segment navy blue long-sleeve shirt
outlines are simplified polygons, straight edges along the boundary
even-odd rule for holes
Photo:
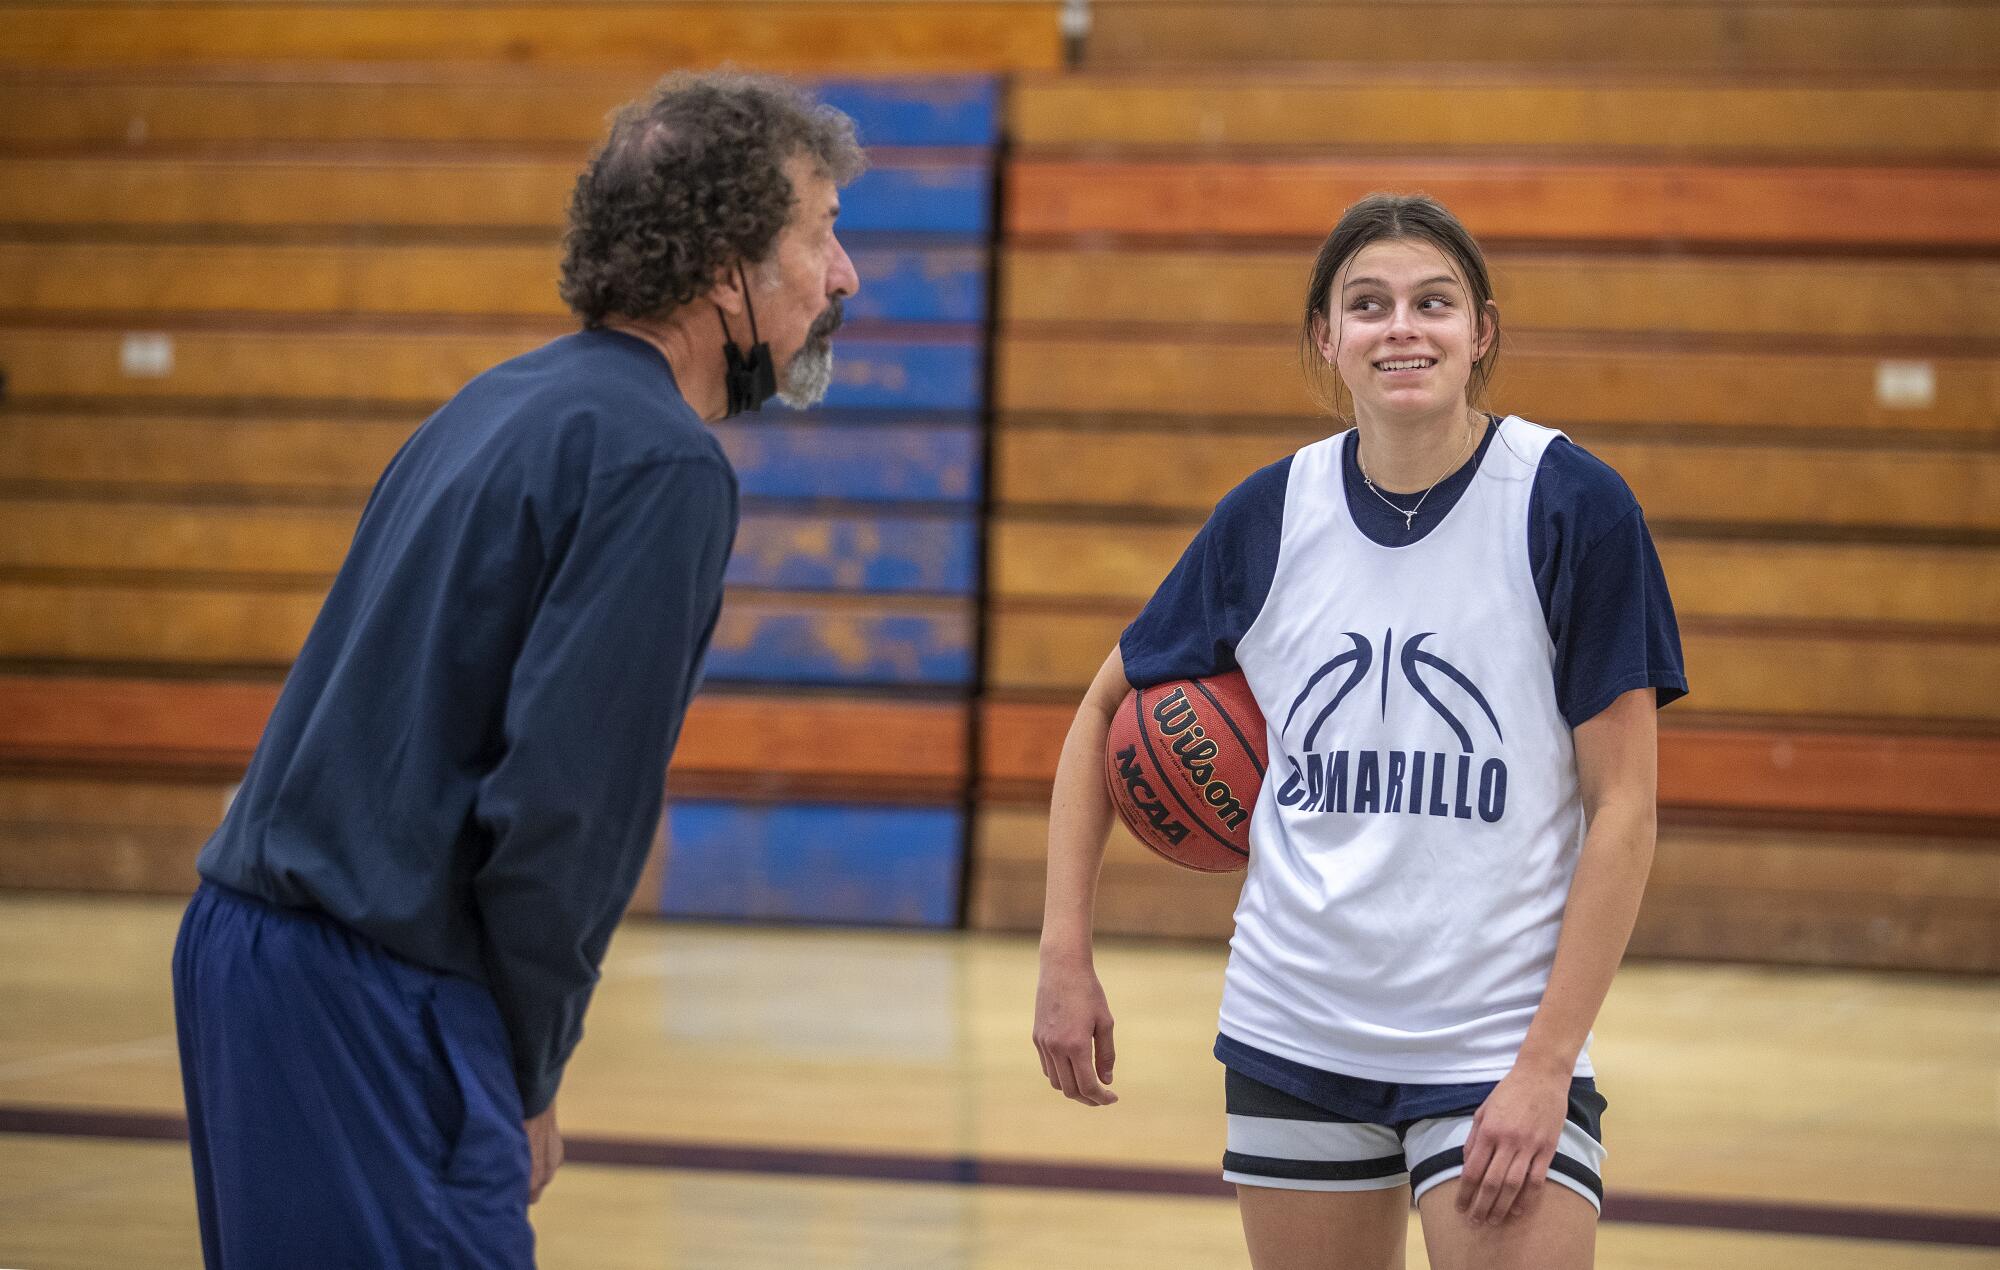
[[[378,481],[330,594],[292,670],[233,805],[197,862],[203,877],[280,905],[320,910],[410,961],[488,984],[507,1023],[526,1115],[538,1114],[553,1098],[613,929],[637,882],[661,809],[665,770],[716,621],[738,514],[736,480],[718,443],[681,397],[664,357],[640,339],[589,330],[562,338],[477,376],[412,435]]]

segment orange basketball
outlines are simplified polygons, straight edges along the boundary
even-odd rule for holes
[[[1107,744],[1106,779],[1111,801],[1125,825],[1140,842],[1174,863],[1198,871],[1217,873],[1241,870],[1248,863],[1250,822],[1268,761],[1264,719],[1240,670],[1204,679],[1175,681],[1130,692],[1113,721]]]

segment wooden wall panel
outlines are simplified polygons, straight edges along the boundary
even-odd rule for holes
[[[250,591],[226,584],[170,587],[0,580],[0,659],[34,663],[69,662],[143,664],[163,670],[180,667],[214,670],[253,667],[275,672],[291,665],[325,598],[323,585]]]
[[[955,687],[971,683],[973,675],[974,617],[970,600],[921,598],[888,600],[765,592],[731,594],[726,600],[710,648],[705,672],[709,682],[750,682],[848,686]]]
[[[1243,875],[1209,875],[1176,868],[1138,844],[1121,826],[1113,826],[1099,883],[1095,928],[1098,933],[1210,939],[1227,937]],[[988,804],[981,809],[976,820],[967,920],[974,929],[1031,932],[1041,929],[1046,864],[1047,808]]]
[[[1684,619],[1707,617],[1985,625],[2000,639],[2000,553],[1978,548],[1728,541],[1660,536],[1657,540],[1679,614]],[[1004,601],[1062,600],[1097,603],[1124,614],[1143,604],[1174,565],[1196,529],[1193,524],[1112,526],[1003,517],[993,525],[990,541],[993,594]]]
[[[1767,630],[1683,623],[1681,635],[1694,704],[1703,710],[1755,714],[1978,722],[2000,722],[2000,642],[1988,637],[1953,638],[1859,634],[1787,634],[1783,627]],[[1081,692],[1139,605],[1124,610],[1075,613],[1003,605],[989,618],[988,682],[994,689],[1027,692]]]
[[[37,665],[67,662],[217,672],[283,670],[297,655],[324,599],[324,584],[280,581],[254,587],[233,579],[204,585],[177,581],[146,583],[0,578],[0,659]],[[731,592],[717,627],[707,663],[710,681],[914,686],[964,683],[970,676],[973,641],[970,601],[923,597],[890,599],[775,592]]]
[[[73,145],[173,145],[256,142],[417,142],[582,145],[603,136],[613,109],[646,93],[658,76],[641,69],[577,72],[556,68],[475,70],[434,65],[412,72],[389,67],[361,76],[352,64],[302,76],[296,67],[263,77],[242,70],[226,73],[184,65],[73,72],[13,67],[0,83],[0,142]]]
[[[1380,147],[1391,136],[1401,145],[1611,147],[1964,156],[1993,150],[1991,88],[1965,84],[1646,83],[1613,76],[1485,75],[1399,79],[1361,66],[1339,70],[1077,75],[1017,77],[1008,124],[1017,145],[1343,146]],[[73,73],[14,69],[0,87],[0,142],[155,144],[226,141],[378,141],[584,143],[598,138],[612,109],[647,92],[656,76],[644,68],[486,67],[435,63],[421,67],[340,68],[316,77],[178,68]],[[975,144],[979,139],[885,136],[879,120],[863,118],[862,136],[870,144]]]
[[[268,501],[297,498],[350,500],[364,495],[421,418],[414,409],[396,417],[229,417],[172,415],[114,416],[38,413],[0,410],[0,480],[45,492],[68,488],[107,489],[143,496],[184,489],[223,490]]]
[[[909,514],[879,515],[786,509],[751,512],[742,518],[726,576],[730,586],[851,593],[971,596],[975,588],[978,548],[976,524],[965,515]]]
[[[556,292],[560,255],[556,244],[406,244],[314,246],[275,244],[156,244],[99,242],[0,242],[0,291],[10,307],[45,313],[183,314],[200,312],[445,314],[562,317],[567,312]]]
[[[820,804],[759,805],[676,799],[666,811],[666,849],[658,912],[680,917],[943,926],[956,920],[964,814],[958,807],[893,807]]]
[[[1216,5],[1179,0],[1109,0],[1097,6],[1085,63],[1091,68],[1308,64],[1334,59],[1361,64],[1421,63],[1445,66],[1586,67],[1633,72],[1842,72],[1874,76],[1891,72],[1989,74],[1991,48],[2000,42],[2000,14],[1969,0],[1921,0],[1893,5],[1723,0],[1682,3],[1671,0],[1581,5],[1558,0],[1461,1],[1426,5],[1423,40],[1411,40],[1400,9],[1371,0],[1343,3],[1266,0]]]
[[[554,244],[390,244],[344,245],[0,242],[0,294],[9,306],[43,314],[96,315],[131,321],[144,313],[173,320],[192,314],[429,315],[566,318],[567,312],[557,293],[561,252]],[[986,254],[983,246],[869,247],[866,233],[845,239],[863,288],[844,306],[848,321],[976,323],[985,315]]]
[[[712,425],[737,473],[743,494],[750,497],[894,503],[903,502],[948,503],[972,507],[983,489],[983,431],[973,417],[919,417],[907,423],[902,412],[884,412],[873,416],[851,417],[775,414],[763,420],[743,419]]]
[[[0,773],[0,886],[141,893],[186,894],[196,885],[194,858],[222,814],[230,785],[213,779],[180,781],[11,775]]]
[[[1629,956],[1954,973],[1993,973],[2000,962],[1991,948],[1997,913],[1994,905],[1948,897],[1913,900],[1881,895],[1809,896],[1757,893],[1729,887],[1663,888],[1648,893],[1629,950]]]
[[[2000,643],[1988,636],[1967,638],[1800,636],[1696,628],[1682,630],[1687,670],[1704,710],[1792,716],[1954,721],[1987,726],[2000,722]]]
[[[89,767],[144,765],[157,768],[213,768],[238,772],[247,763],[279,692],[276,679],[213,682],[0,674],[0,762],[15,764],[61,763]]]
[[[1699,830],[1668,825],[1661,833],[1651,880],[1629,955],[1990,972],[2000,969],[2000,853],[1991,841]],[[1227,938],[1241,875],[1210,876],[1175,868],[1143,849],[1117,826],[1107,847],[1095,925],[1100,934]],[[977,831],[970,920],[979,928],[1030,932],[1040,929],[1046,856],[1047,810],[1031,806],[993,806],[981,813]]]
[[[11,499],[0,503],[0,567],[16,569],[158,571],[223,575],[303,575],[323,588],[346,555],[360,507],[285,507]]]
[[[1958,356],[1929,358],[1936,390],[1930,403],[1891,407],[1877,403],[1878,358],[1848,354],[1685,350],[1668,345],[1544,336],[1518,339],[1504,357],[1489,396],[1497,407],[1552,427],[1596,425],[1753,426],[1824,431],[1832,419],[1846,430],[2000,432],[2000,358]],[[996,406],[1004,412],[1225,416],[1295,419],[1315,413],[1294,349],[1282,340],[1102,338],[1015,334],[997,352]]]
[[[1966,533],[2000,531],[2000,455],[1992,451],[1898,448],[1890,435],[1871,447],[1778,446],[1703,439],[1630,440],[1582,425],[1571,438],[1614,467],[1637,494],[1656,532],[1666,524],[1750,524],[1793,527],[1868,527]],[[1333,420],[1306,420],[1241,431],[1204,427],[1201,419],[1153,427],[1097,428],[1088,419],[1054,424],[1001,420],[996,439],[993,480],[996,501],[1003,507],[1061,508],[1070,516],[1101,514],[1109,521],[1126,508],[1175,514],[1197,524],[1226,492],[1256,470],[1342,426]],[[1130,529],[1123,520],[1109,539]]]
[[[616,107],[649,94],[664,69],[660,64],[576,67],[434,62],[403,65],[348,64],[276,67],[187,65],[59,70],[10,67],[0,83],[0,142],[120,146],[339,141],[583,145],[601,138]],[[999,85],[993,77],[954,74],[922,79],[898,72],[892,79],[819,80],[810,86],[817,96],[855,119],[863,143],[872,146],[986,147],[999,132]]]
[[[1810,729],[1789,725],[1757,727],[1755,719],[1720,722],[1715,715],[1692,716],[1676,707],[1661,716],[1660,800],[1663,807],[1711,812],[1777,812],[1831,816],[1862,814],[2000,822],[2000,785],[1989,778],[2000,766],[2000,738],[1987,733],[1956,734]],[[1064,737],[1077,709],[1073,701],[988,700],[982,707],[980,781],[989,798],[1045,801]]]
[[[162,375],[131,375],[121,370],[122,332],[97,329],[0,328],[0,363],[8,366],[10,395],[15,399],[104,399],[165,404],[179,398],[396,404],[419,415],[450,397],[470,378],[498,362],[527,351],[565,332],[554,324],[501,333],[451,333],[430,329],[351,331],[234,333],[205,330],[170,331],[172,367]]]
[[[289,158],[244,159],[211,157],[8,157],[0,160],[0,223],[48,226],[194,226],[441,227],[540,231],[553,244],[581,161],[578,156],[473,160],[431,156],[351,162]]]
[[[1884,632],[1893,633],[1895,624],[1937,623],[1975,629],[2000,645],[2000,553],[1989,548],[1723,541],[1662,536],[1657,545],[1678,602],[1689,619],[1759,618],[1803,622],[1882,623]]]
[[[816,0],[762,0],[753,4],[711,2],[438,4],[417,0],[384,4],[211,3],[204,0],[108,0],[86,4],[10,2],[0,34],[0,63],[58,67],[283,61],[413,62],[698,67],[727,62],[778,71],[952,72],[1056,68],[1062,58],[1054,0],[870,3],[870,21],[856,21],[854,5]]]
[[[1911,157],[1986,154],[1997,148],[1994,89],[1974,86],[1776,85],[1627,82],[1607,75],[1586,83],[1545,76],[1509,83],[1490,71],[1480,83],[1435,76],[1393,79],[1381,71],[1348,73],[1240,71],[1025,76],[1018,79],[1008,106],[1012,137],[1020,147],[1089,146],[1223,148],[1242,153],[1256,147],[1424,148],[1563,147],[1591,153],[1608,148],[1806,153],[1872,152]]]
[[[1979,260],[1705,257],[1686,254],[1563,254],[1500,248],[1489,252],[1488,261],[1506,335],[1536,330],[1856,338],[1889,341],[1983,337],[2000,330],[2000,264]],[[1015,243],[1001,258],[1005,320],[1017,324],[1070,322],[1134,327],[1208,325],[1253,327],[1275,343],[1295,342],[1317,240],[1286,249],[1179,250],[1132,247],[1118,250]]]
[[[1514,161],[1481,163],[1399,159],[1243,162],[1023,157],[1009,165],[1006,228],[1014,236],[1093,234],[1322,238],[1346,205],[1375,190],[1422,191],[1445,203],[1481,241],[1669,241],[1755,245],[1984,246],[2000,238],[2000,176],[1980,168],[1695,166]]]
[[[569,197],[586,154],[549,156],[516,148],[487,154],[459,149],[394,157],[254,152],[249,157],[227,154],[96,153],[85,156],[0,157],[0,223],[76,230],[80,227],[199,227],[234,230],[281,227],[512,231],[525,241],[552,243],[565,224]],[[991,208],[991,170],[983,157],[960,159],[958,151],[891,151],[877,151],[868,170],[842,191],[842,227],[848,231],[978,235],[984,234]]]
[[[953,808],[815,802],[768,803],[676,797],[667,810],[660,841],[635,893],[631,911],[680,915],[938,925],[950,922],[957,901],[962,812]],[[194,860],[224,812],[233,785],[220,779],[164,775],[43,776],[0,772],[0,887],[186,895],[197,883]],[[676,771],[675,787],[701,787]]]
[[[1663,834],[1633,943],[1634,955],[1985,972],[2000,970],[2000,853],[1993,839],[1878,838],[1837,834],[1782,834],[1673,828]]]
[[[358,506],[309,507],[19,498],[0,501],[0,569],[241,576],[247,578],[286,576],[328,582],[346,554],[359,512]],[[727,575],[731,586],[811,591],[969,595],[973,589],[976,547],[974,525],[962,516],[929,514],[877,515],[758,508],[743,516]]]
[[[0,410],[0,480],[34,495],[155,498],[196,491],[210,495],[221,492],[256,503],[359,501],[416,425],[415,410],[382,418],[52,414]],[[975,426],[950,417],[903,423],[781,414],[714,425],[747,497],[971,504],[979,488],[981,454]]]
[[[1010,166],[1006,214],[1011,235],[1102,234],[1321,238],[1340,209],[1375,189],[1424,190],[1450,206],[1483,242],[1556,240],[1717,242],[1735,244],[1978,246],[2000,238],[2000,215],[1991,211],[2000,182],[1980,169],[1695,167],[1533,164],[1452,166],[1407,160],[1223,163],[1021,159]],[[479,158],[427,156],[396,159],[25,157],[0,158],[0,224],[60,226],[350,227],[559,231],[579,159],[514,156]],[[979,230],[980,224],[936,220],[945,212],[983,222],[984,169],[977,164],[893,166],[885,160],[852,188],[852,229]]]
[[[779,796],[803,782],[843,782],[860,789],[902,788],[937,791],[955,789],[967,776],[967,705],[955,702],[710,691],[695,699],[674,760],[671,781],[725,779],[761,797]],[[112,678],[87,676],[0,674],[0,764],[18,766],[63,763],[82,769],[125,768],[238,771],[246,764],[278,694],[278,681]]]
[[[12,397],[32,403],[98,398],[128,403],[226,399],[237,401],[393,405],[420,411],[435,407],[488,367],[568,332],[568,324],[513,324],[504,328],[453,331],[416,323],[402,330],[383,322],[359,330],[158,328],[149,325],[146,334],[164,334],[171,342],[171,365],[162,373],[130,373],[120,366],[125,333],[97,328],[0,328],[0,365],[7,366]],[[983,399],[980,346],[974,338],[954,333],[899,334],[892,339],[856,334],[838,338],[834,380],[825,403],[828,409],[967,411]]]

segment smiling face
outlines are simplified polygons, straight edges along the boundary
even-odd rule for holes
[[[1473,368],[1492,342],[1493,323],[1480,321],[1476,303],[1458,273],[1439,249],[1423,239],[1384,239],[1360,248],[1337,274],[1316,328],[1322,355],[1333,364],[1352,395],[1357,415],[1365,419],[1426,418],[1464,409]]]
[[[834,223],[840,209],[837,185],[801,154],[786,164],[796,198],[792,217],[780,234],[770,258],[749,271],[759,336],[769,342],[779,377],[781,399],[799,409],[821,400],[832,377],[831,336],[842,320],[842,301],[859,290],[856,269],[835,234]]]

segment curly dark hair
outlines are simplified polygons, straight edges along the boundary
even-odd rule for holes
[[[784,167],[796,155],[805,154],[837,185],[846,185],[866,167],[851,118],[783,80],[727,71],[671,74],[657,85],[650,99],[626,106],[616,114],[608,138],[578,179],[571,199],[559,294],[587,328],[601,327],[609,316],[656,319],[704,293],[722,269],[767,258],[797,199]]]

